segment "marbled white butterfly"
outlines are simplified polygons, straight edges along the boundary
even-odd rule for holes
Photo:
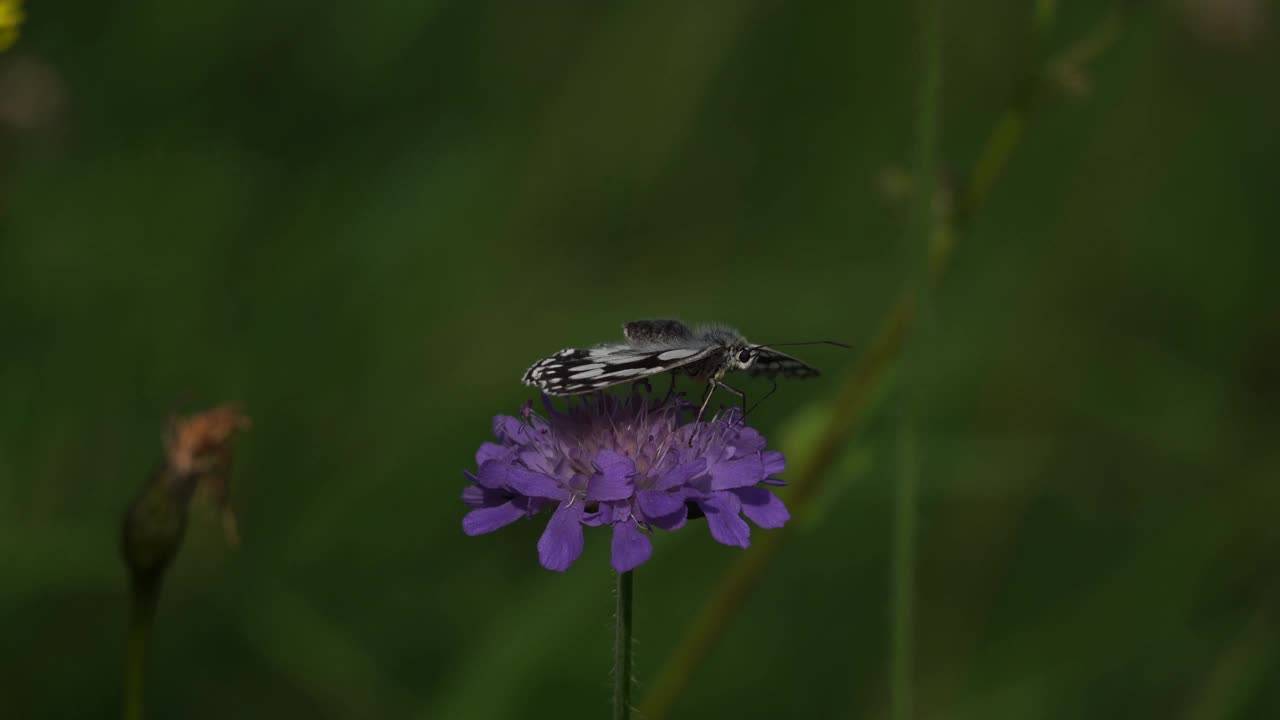
[[[688,375],[708,382],[707,394],[701,406],[704,410],[715,387],[722,387],[745,400],[745,394],[722,381],[726,373],[740,371],[754,376],[808,378],[821,374],[817,369],[796,358],[764,345],[752,344],[736,331],[723,325],[710,325],[693,328],[678,320],[642,320],[623,324],[625,343],[605,344],[583,349],[566,349],[537,362],[524,373],[523,382],[549,395],[564,396],[588,393],[665,372]],[[831,341],[816,341],[820,343],[847,346]]]

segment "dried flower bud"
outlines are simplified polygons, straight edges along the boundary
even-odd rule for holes
[[[142,587],[156,586],[180,547],[185,531],[188,501],[194,484],[194,477],[175,477],[169,468],[161,467],[154,472],[147,484],[131,504],[126,513],[122,539],[122,551],[135,585]]]
[[[171,417],[164,436],[165,458],[126,512],[122,540],[123,555],[136,586],[154,592],[181,544],[185,531],[188,508],[191,497],[198,487],[204,487],[221,507],[224,531],[230,545],[238,544],[235,517],[231,507],[228,481],[232,457],[230,440],[235,431],[249,428],[249,419],[233,406],[227,405],[185,417]]]
[[[187,417],[171,417],[167,428],[164,440],[167,464],[178,474],[212,474],[223,473],[230,463],[230,437],[235,431],[250,428],[250,421],[235,406],[225,405]]]

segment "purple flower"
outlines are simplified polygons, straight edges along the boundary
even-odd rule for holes
[[[749,547],[750,528],[740,515],[744,515],[761,527],[769,529],[782,527],[790,518],[786,506],[765,486],[782,484],[774,475],[785,470],[785,458],[781,452],[765,450],[766,442],[760,433],[745,425],[739,412],[733,408],[718,422],[708,423],[708,427],[695,429],[688,425],[680,430],[682,443],[678,444],[682,457],[704,459],[708,471],[691,479],[686,486],[685,495],[705,516],[713,538],[726,545]],[[693,432],[692,444],[688,439]]]
[[[583,550],[584,527],[612,527],[612,567],[623,573],[647,561],[653,552],[649,536],[654,529],[678,530],[691,518],[706,517],[713,538],[727,545],[749,546],[749,529],[741,514],[765,528],[781,527],[790,518],[785,507],[767,486],[784,484],[774,476],[785,468],[782,453],[765,450],[765,438],[744,423],[737,409],[702,423],[683,422],[692,410],[679,398],[658,399],[635,392],[625,397],[600,394],[570,403],[568,410],[560,413],[545,400],[547,419],[532,413],[526,403],[519,418],[500,415],[493,420],[497,443],[485,442],[476,453],[477,473],[463,473],[472,483],[461,496],[471,510],[462,521],[467,535],[486,534],[517,520],[548,510],[553,511],[537,547],[543,567],[564,572]]]

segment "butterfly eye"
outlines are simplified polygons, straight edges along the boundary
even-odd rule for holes
[[[742,349],[738,354],[737,358],[740,363],[746,364],[752,359],[753,355],[751,351],[747,349]]]

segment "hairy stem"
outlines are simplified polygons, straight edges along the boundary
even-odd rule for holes
[[[613,681],[613,720],[628,720],[631,715],[632,659],[631,649],[633,606],[633,572],[617,573]]]

